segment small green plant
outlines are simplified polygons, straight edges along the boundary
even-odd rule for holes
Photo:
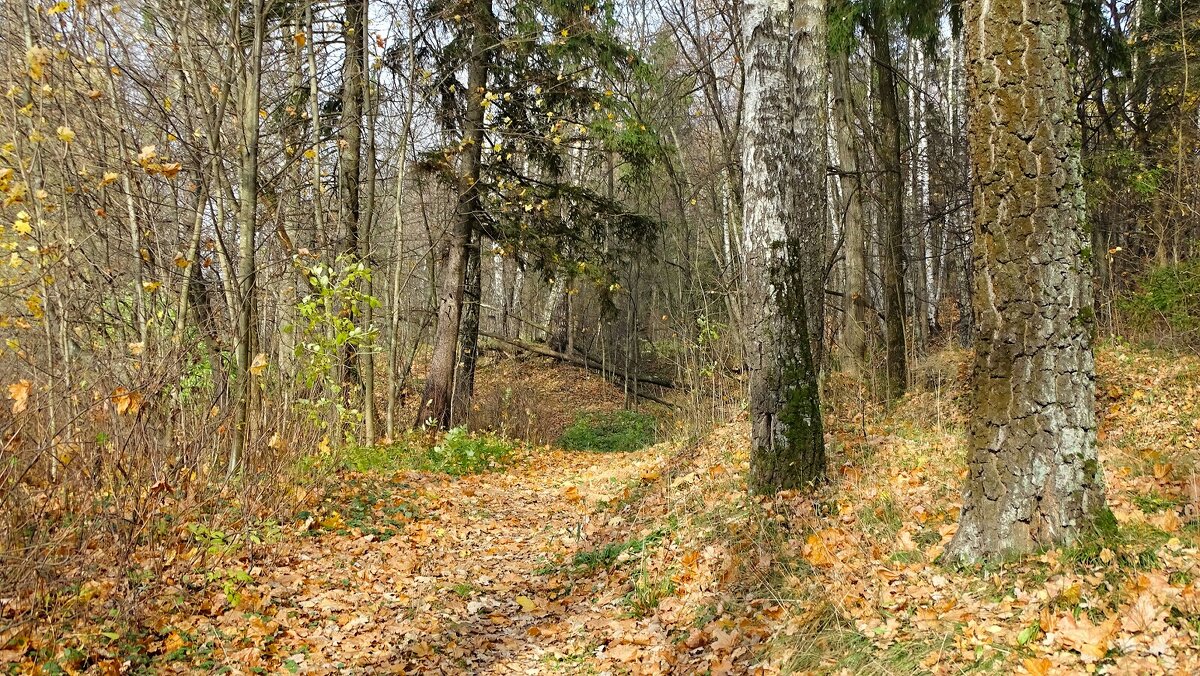
[[[669,575],[657,576],[650,572],[643,564],[638,570],[635,576],[633,588],[625,599],[634,617],[644,617],[657,608],[661,600],[675,593],[677,586]]]
[[[1161,495],[1158,491],[1152,490],[1149,493],[1137,495],[1133,497],[1134,504],[1146,514],[1153,514],[1175,509],[1179,506],[1180,501],[1176,499]]]
[[[447,432],[442,441],[418,456],[416,465],[418,469],[442,472],[457,476],[496,470],[502,467],[514,450],[513,444],[505,439],[490,435],[477,435],[469,433],[465,427],[456,427]]]
[[[653,416],[639,412],[622,410],[605,413],[593,412],[581,414],[561,436],[558,443],[563,449],[572,450],[606,452],[628,452],[638,450],[655,442],[657,421]]]
[[[577,572],[590,573],[602,568],[608,568],[617,563],[620,556],[627,552],[631,554],[640,554],[648,548],[659,544],[668,535],[668,530],[660,528],[653,531],[643,538],[637,538],[627,541],[610,543],[596,549],[577,552],[572,559],[572,565]]]

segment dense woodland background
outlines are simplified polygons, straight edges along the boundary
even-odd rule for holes
[[[5,2],[0,12],[0,384],[8,398],[0,412],[0,577],[47,583],[95,547],[144,545],[157,496],[187,490],[203,505],[234,497],[249,516],[288,509],[314,461],[348,447],[391,444],[420,430],[458,427],[550,442],[538,424],[540,402],[519,383],[473,397],[477,361],[530,352],[580,364],[619,385],[628,408],[651,405],[684,433],[695,434],[743,410],[746,400],[742,136],[745,71],[738,4],[732,0],[345,0],[57,2]],[[941,347],[972,344],[972,237],[966,144],[964,57],[959,4],[917,0],[837,0],[828,6],[827,219],[804,234],[809,327],[819,378],[848,377],[863,402],[894,402],[922,376],[911,366]],[[1196,263],[1200,108],[1193,76],[1200,11],[1192,2],[1088,1],[1071,5],[1071,81],[1078,116],[1098,335],[1192,347],[1200,342],[1200,268]]]

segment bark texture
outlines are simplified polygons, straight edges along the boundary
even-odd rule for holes
[[[481,148],[484,136],[484,111],[483,104],[489,68],[489,48],[492,41],[494,21],[490,0],[475,0],[472,4],[472,20],[474,32],[471,55],[467,66],[468,80],[467,103],[463,129],[464,149],[461,158],[456,214],[449,235],[449,249],[438,292],[438,322],[424,392],[415,425],[419,427],[432,420],[436,427],[445,428],[450,424],[459,337],[463,308],[465,276],[471,235],[475,228],[480,206],[478,185],[481,163]]]
[[[1067,9],[1062,0],[971,0],[965,4],[970,111],[968,132],[975,235],[975,311],[977,324],[973,413],[969,433],[968,475],[959,530],[946,552],[951,558],[968,561],[1022,553],[1073,540],[1103,506],[1103,481],[1096,453],[1092,341],[1092,295],[1089,272],[1083,258],[1082,195],[1078,150],[1078,134],[1068,76]]]
[[[826,211],[824,180],[826,170],[824,116],[825,48],[823,0],[766,0],[744,2],[742,20],[746,67],[743,152],[745,263],[748,325],[746,350],[750,381],[750,409],[752,421],[750,484],[753,491],[768,492],[807,485],[824,474],[825,458],[818,389],[809,342],[804,283],[802,228],[824,226]]]
[[[866,236],[862,202],[862,189],[855,132],[855,117],[853,95],[849,74],[848,51],[842,50],[830,57],[831,65],[839,172],[843,231],[845,244],[845,264],[846,284],[843,302],[843,327],[842,340],[846,365],[854,373],[860,373],[866,362],[867,330],[866,275]]]
[[[907,388],[907,363],[904,325],[906,314],[905,268],[903,247],[904,233],[904,184],[902,178],[902,135],[897,84],[891,46],[891,34],[887,14],[883,11],[877,11],[864,17],[866,32],[871,42],[872,58],[877,82],[880,132],[881,188],[883,195],[879,209],[886,360],[886,393],[889,400],[899,399]]]

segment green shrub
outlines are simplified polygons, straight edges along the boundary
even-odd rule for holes
[[[1129,318],[1136,328],[1145,330],[1163,326],[1175,332],[1190,333],[1200,331],[1200,260],[1172,266],[1159,267],[1149,272],[1140,282],[1138,291],[1119,301],[1119,307]]]
[[[581,414],[561,436],[558,443],[563,449],[605,452],[626,452],[638,450],[655,442],[656,432],[656,419],[650,415],[633,411],[622,411],[604,413],[594,412]]]
[[[442,472],[457,476],[491,471],[501,468],[514,449],[513,444],[505,439],[490,435],[475,435],[468,432],[465,427],[456,427],[449,431],[438,444],[422,453],[417,464],[418,469]]]
[[[403,469],[412,469],[445,473],[457,476],[491,471],[502,467],[515,448],[512,443],[498,436],[470,434],[464,427],[456,427],[445,434],[439,443],[431,447],[415,436],[402,439],[389,445],[350,446],[337,458],[343,468],[358,472],[393,472]]]

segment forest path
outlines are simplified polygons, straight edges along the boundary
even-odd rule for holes
[[[405,471],[374,485],[361,484],[345,510],[331,510],[315,517],[316,536],[288,543],[288,551],[258,575],[253,586],[273,602],[274,659],[262,654],[265,666],[273,662],[300,673],[560,673],[585,669],[613,624],[628,616],[623,591],[609,590],[603,567],[583,568],[571,565],[575,552],[602,551],[606,542],[591,542],[591,535],[613,518],[597,508],[638,482],[641,454],[571,453],[549,449],[535,452],[507,470],[456,479]],[[397,530],[390,527],[407,513],[413,518]]]

